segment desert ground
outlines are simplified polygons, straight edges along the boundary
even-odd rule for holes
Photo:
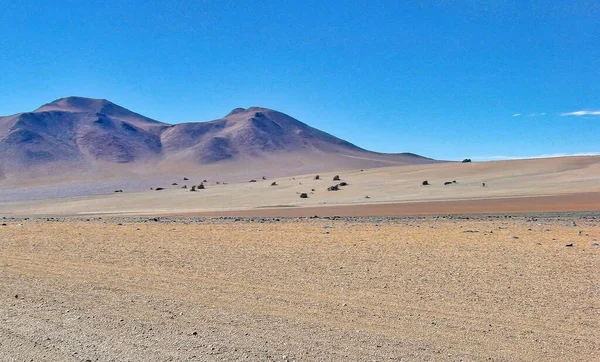
[[[590,212],[555,215],[346,218],[132,218],[102,218],[4,219],[0,231],[0,360],[15,361],[174,361],[252,360],[297,361],[353,360],[358,361],[592,361],[600,355],[600,291],[596,275],[600,265],[600,213]]]
[[[324,173],[275,178],[244,174],[244,178],[225,180],[217,176],[191,175],[189,181],[181,181],[181,175],[144,179],[143,189],[135,183],[118,184],[111,180],[60,185],[32,184],[0,189],[0,361],[211,361],[215,360],[334,361],[592,361],[600,356],[600,288],[596,275],[600,265],[600,157],[563,158],[462,164],[448,163]],[[100,194],[73,197],[64,191],[70,187],[83,194],[92,189],[105,187]],[[207,178],[206,189],[190,193],[189,188]],[[338,191],[325,190],[341,181],[349,183]],[[122,194],[106,189],[121,185]]]
[[[600,209],[600,156],[588,156],[473,163],[444,163],[321,173],[318,181],[315,173],[287,177],[271,178],[268,170],[258,171],[238,165],[230,166],[223,165],[219,173],[209,168],[204,174],[186,175],[186,171],[158,176],[149,176],[137,181],[108,178],[101,180],[48,185],[39,180],[32,185],[27,179],[22,187],[11,185],[0,188],[0,216],[151,215],[243,215],[296,216],[320,215],[373,216],[457,213],[541,212],[548,211],[587,211]],[[199,185],[203,180],[206,188],[195,192],[189,192],[192,185]],[[327,188],[342,182],[348,183],[337,191],[327,191]],[[340,181],[332,181],[335,175],[340,175]],[[308,198],[300,198],[300,193],[306,193]],[[427,179],[429,186],[421,185]],[[152,190],[160,187],[165,189],[158,191]],[[119,188],[123,193],[114,193]]]

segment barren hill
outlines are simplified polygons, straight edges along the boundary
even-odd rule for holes
[[[84,173],[88,180],[131,173],[141,176],[183,171],[192,173],[209,168],[227,174],[246,175],[248,170],[258,173],[272,173],[279,176],[308,172],[429,163],[437,161],[412,154],[383,154],[364,150],[348,142],[311,127],[283,113],[264,108],[237,108],[221,119],[206,122],[184,123],[172,125],[148,118],[106,100],[77,97],[66,97],[47,104],[33,111],[0,118],[0,179],[39,179],[51,177],[55,181],[77,179]]]

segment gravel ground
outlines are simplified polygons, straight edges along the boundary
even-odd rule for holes
[[[596,276],[600,263],[600,212],[550,214],[355,218],[127,218],[3,218],[0,224],[0,361],[159,361],[300,360],[505,361],[591,361],[600,354],[599,289]]]

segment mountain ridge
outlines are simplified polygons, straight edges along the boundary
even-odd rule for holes
[[[66,169],[73,168],[85,169],[106,168],[116,164],[126,164],[147,167],[149,172],[172,168],[176,165],[194,168],[226,162],[252,163],[262,167],[294,168],[293,164],[309,171],[311,163],[315,170],[336,166],[342,169],[375,167],[438,162],[412,153],[387,154],[368,151],[335,136],[312,127],[284,113],[263,107],[235,108],[222,118],[204,122],[193,122],[170,124],[149,118],[104,99],[97,99],[73,96],[58,99],[42,106],[31,112],[26,112],[0,118],[0,175],[37,174],[36,170],[56,166]]]

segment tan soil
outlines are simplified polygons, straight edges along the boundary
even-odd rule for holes
[[[185,216],[224,217],[229,216],[252,217],[308,217],[316,215],[321,216],[351,216],[360,217],[383,216],[432,215],[463,214],[531,213],[550,212],[593,211],[600,210],[600,192],[591,192],[565,195],[471,200],[391,203],[336,206],[260,208],[248,210],[216,211],[182,213],[176,214],[163,214],[167,216]]]
[[[103,195],[89,195],[77,197],[66,197],[63,189],[46,186],[15,188],[0,188],[0,216],[93,215],[191,215],[198,214],[227,215],[234,211],[236,215],[270,215],[283,216],[339,213],[345,215],[386,215],[566,211],[600,210],[600,156],[591,156],[475,163],[454,163],[380,168],[376,169],[321,173],[321,180],[315,180],[315,174],[271,179],[267,171],[261,170],[259,176],[251,176],[258,182],[231,182],[222,175],[207,178],[206,189],[195,192],[180,188],[184,182],[178,174],[171,175],[171,181],[152,184],[152,188],[165,187],[162,191],[151,191],[149,187],[140,191],[131,185],[132,179],[122,186],[112,185],[123,190],[122,194],[110,189]],[[327,192],[328,187],[338,183],[331,179],[340,174],[342,181],[349,183],[338,191]],[[102,179],[85,185],[89,188],[104,188]],[[358,206],[362,207],[358,208],[316,209],[326,206]],[[204,178],[185,181],[188,186],[199,184]],[[74,183],[62,187],[78,189],[82,184]],[[422,186],[423,180],[428,180],[431,186]],[[264,171],[267,175],[267,181],[260,178]],[[283,206],[285,210],[266,211]],[[32,201],[28,196],[45,198]],[[300,198],[301,193],[307,193],[309,198]],[[447,186],[443,182],[458,181]],[[270,186],[273,181],[278,186]]]
[[[414,219],[368,222],[317,220],[275,223],[230,222],[196,223],[162,223],[72,222],[8,221],[0,229],[0,360],[79,361],[332,360],[590,361],[598,357],[600,333],[598,271],[600,267],[599,247],[591,245],[600,239],[600,220],[591,217],[572,219]]]

